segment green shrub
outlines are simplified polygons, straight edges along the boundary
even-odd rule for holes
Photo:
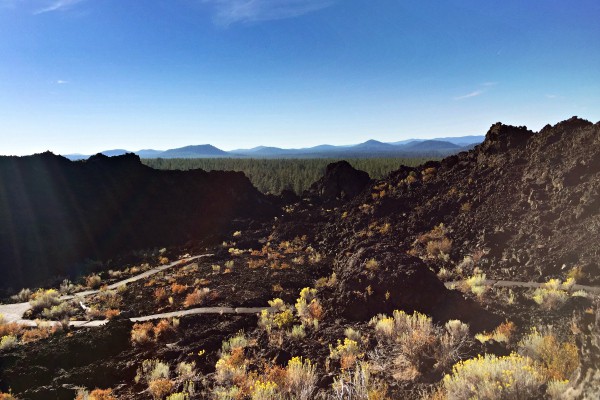
[[[574,279],[570,278],[563,283],[560,279],[550,279],[548,282],[544,283],[542,287],[536,289],[532,297],[533,300],[544,309],[550,310],[560,308],[569,298],[568,290],[572,288],[575,283]]]
[[[33,294],[29,302],[34,313],[42,311],[45,309],[49,309],[56,305],[60,304],[60,294],[57,290],[53,289],[46,290],[40,289]]]
[[[469,278],[465,281],[466,285],[470,288],[471,292],[479,297],[481,297],[487,291],[487,287],[485,283],[486,279],[486,274],[476,274]]]
[[[78,311],[71,303],[67,302],[63,302],[50,308],[45,308],[42,312],[43,317],[49,320],[62,320],[67,319],[73,315],[75,315]]]

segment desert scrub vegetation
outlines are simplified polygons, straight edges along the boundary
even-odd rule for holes
[[[535,328],[518,343],[518,350],[508,356],[500,357],[493,355],[480,355],[472,359],[461,361],[454,365],[452,372],[444,377],[443,384],[447,398],[460,400],[476,398],[495,399],[533,399],[544,398],[559,399],[567,387],[569,378],[573,375],[579,363],[579,358],[576,346],[572,341],[560,342],[553,333],[540,334]]]
[[[16,336],[14,335],[5,335],[0,338],[0,351],[5,350],[9,350],[17,346],[18,344],[18,340]]]
[[[375,379],[372,373],[372,366],[366,362],[358,362],[353,369],[343,370],[339,375],[334,378],[330,394],[327,398],[338,400],[388,400],[387,393],[388,389],[386,384],[379,380]]]
[[[222,385],[237,386],[244,382],[248,366],[248,361],[245,356],[245,349],[249,345],[248,341],[243,333],[239,334],[222,343],[222,347],[220,356],[215,366],[215,376],[216,382]],[[221,391],[218,387],[216,391]]]
[[[66,295],[74,293],[83,289],[83,288],[84,287],[79,284],[75,284],[68,279],[64,279],[60,285],[59,287],[59,291],[62,295]]]
[[[62,325],[49,324],[43,321],[38,321],[38,327],[34,328],[29,328],[15,322],[6,323],[0,314],[0,350],[10,350],[21,344],[25,344],[46,338],[62,330]]]
[[[130,336],[132,344],[136,346],[140,346],[159,341],[172,336],[177,330],[179,326],[179,319],[175,318],[164,319],[154,324],[150,322],[137,323],[133,325]]]
[[[270,335],[274,328],[276,329],[285,329],[290,327],[295,321],[294,315],[292,307],[279,298],[276,298],[267,302],[272,310],[262,310],[261,314],[260,314],[258,323],[260,327],[264,328]]]
[[[24,330],[22,335],[20,339],[22,343],[27,343],[34,342],[40,340],[45,339],[59,332],[63,331],[62,325],[48,324],[44,324],[43,322],[39,322],[37,328],[35,328]]]
[[[181,362],[177,365],[173,374],[168,363],[155,359],[143,360],[137,371],[135,379],[135,384],[142,384],[147,386],[147,390],[155,400],[161,400],[166,397],[169,399],[188,399],[195,395],[195,381],[198,376],[195,363]]]
[[[430,231],[420,235],[413,243],[411,250],[409,250],[409,254],[419,257],[425,260],[438,259],[445,261],[449,261],[449,254],[452,248],[452,241],[448,236],[449,230],[442,222]]]
[[[85,278],[85,283],[88,288],[93,289],[97,289],[102,285],[102,281],[101,277],[97,274],[91,274]]]
[[[187,286],[185,285],[179,284],[175,282],[171,286],[171,292],[176,295],[184,293],[187,289]]]
[[[78,390],[75,400],[118,400],[113,394],[112,389],[95,389],[90,392],[86,389],[82,389],[84,388]]]
[[[444,388],[448,399],[464,400],[477,398],[495,400],[538,399],[542,397],[541,387],[544,380],[531,359],[514,353],[508,356],[500,357],[493,355],[485,355],[459,362],[453,366],[452,373],[445,376],[443,380]]]
[[[259,316],[258,326],[266,330],[270,341],[281,344],[285,336],[297,340],[306,337],[306,328],[317,330],[319,321],[322,320],[324,312],[317,295],[317,289],[305,288],[301,290],[300,295],[294,307],[285,303],[284,301],[278,298],[269,301],[270,310],[263,310]]]
[[[206,288],[197,288],[192,292],[187,295],[183,303],[184,307],[189,307],[202,304],[210,292],[210,289],[205,287]]]
[[[122,294],[127,290],[127,286],[123,285],[116,289],[111,290],[103,288],[93,297],[93,303],[90,308],[86,312],[88,317],[92,319],[105,318],[109,319],[112,318],[120,313],[119,309],[121,308],[123,300]]]
[[[574,278],[569,278],[564,282],[558,279],[551,279],[544,283],[542,287],[536,289],[531,298],[542,308],[548,310],[560,308],[570,297],[569,292],[575,283]]]
[[[11,296],[11,300],[15,302],[25,302],[29,301],[33,293],[30,289],[26,288],[22,288],[16,295]]]
[[[395,310],[392,317],[384,315],[379,315],[373,318],[370,323],[374,330],[378,343],[376,351],[377,357],[381,370],[390,370],[392,367],[397,378],[408,378],[413,379],[425,371],[434,370],[442,371],[457,361],[466,358],[473,345],[469,332],[468,325],[456,320],[449,321],[442,327],[435,325],[429,316],[416,312],[411,315]]]
[[[320,320],[322,320],[324,316],[324,310],[317,296],[317,290],[307,287],[302,289],[295,305],[297,314],[303,325],[312,325],[316,329]]]
[[[515,324],[510,321],[506,321],[497,327],[491,332],[485,332],[479,333],[475,335],[475,339],[482,343],[485,343],[492,340],[508,344],[510,343],[516,328]]]
[[[37,313],[42,311],[45,309],[49,309],[60,304],[60,294],[57,290],[53,289],[43,290],[45,289],[40,289],[34,293],[29,301],[33,313]]]
[[[78,312],[77,308],[69,302],[63,302],[48,308],[44,308],[41,314],[45,319],[52,320],[67,320]]]
[[[268,364],[263,365],[261,369],[250,372],[248,368],[251,362],[246,355],[246,349],[251,344],[242,332],[235,336],[223,342],[220,357],[215,366],[215,380],[217,384],[212,390],[213,396],[218,399],[282,399],[306,400],[313,399],[317,388],[317,377],[316,368],[309,359],[294,357],[290,360],[285,368],[276,365]]]
[[[518,343],[518,353],[533,360],[538,367],[538,371],[548,380],[554,380],[559,381],[568,380],[574,372],[579,364],[579,356],[576,345],[573,340],[570,341],[560,342],[552,332],[542,334],[535,328]]]
[[[22,325],[15,322],[7,322],[4,318],[2,314],[0,314],[0,338],[8,335],[15,336],[19,336],[25,328]]]
[[[0,392],[0,400],[17,400],[17,398],[12,395],[12,393],[5,393],[1,391]]]
[[[465,284],[468,289],[474,294],[479,297],[482,297],[486,292],[488,288],[486,285],[486,274],[482,273],[475,273],[474,275],[465,280]]]
[[[329,359],[334,360],[339,360],[339,365],[342,370],[346,370],[355,366],[356,362],[364,357],[364,353],[361,349],[358,341],[345,337],[343,341],[338,340],[337,345],[335,347],[331,345],[329,347],[330,352]]]

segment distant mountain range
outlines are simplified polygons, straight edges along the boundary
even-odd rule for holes
[[[391,143],[386,143],[374,140],[369,140],[359,144],[343,146],[335,146],[326,144],[308,148],[294,149],[288,149],[275,147],[261,146],[249,149],[240,149],[229,151],[225,151],[209,144],[187,146],[163,151],[159,150],[147,149],[136,151],[121,149],[107,150],[100,153],[109,156],[115,156],[133,152],[142,158],[309,158],[372,157],[441,157],[467,150],[480,143],[484,140],[485,136],[462,136],[431,139],[412,139]],[[74,160],[86,159],[91,155],[75,154],[68,154],[64,157]]]

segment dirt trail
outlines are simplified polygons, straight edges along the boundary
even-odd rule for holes
[[[257,314],[265,310],[272,311],[272,307],[239,307],[235,308],[229,307],[200,307],[202,308],[197,308],[172,312],[149,315],[140,317],[130,318],[129,320],[133,322],[142,322],[160,319],[202,314],[217,314],[221,315],[226,314]],[[93,328],[102,326],[108,323],[108,320],[96,320],[92,321],[70,321],[69,326],[76,328]],[[34,327],[38,326],[38,321],[21,319],[16,321],[18,323],[30,327]],[[42,323],[46,325],[60,325],[60,321],[43,321]]]
[[[509,287],[507,288],[515,287],[532,288],[536,288],[543,287],[546,283],[532,282],[509,281],[501,280],[486,280],[485,283],[486,286],[497,287]],[[570,288],[565,291],[570,292],[574,292],[579,290],[583,290],[590,293],[596,294],[600,294],[600,287],[575,284]],[[450,289],[451,289],[465,281],[453,281],[451,282],[445,282],[445,286]]]
[[[182,265],[201,258],[210,256],[213,254],[204,254],[175,261],[169,264],[156,267],[137,275],[114,283],[107,286],[108,289],[114,289],[127,284],[144,279],[178,265]],[[30,302],[23,302],[25,303],[6,304],[0,305],[0,313],[6,322],[16,322],[31,326],[37,326],[36,321],[26,320],[23,319],[23,314],[31,308]],[[84,297],[98,293],[100,290],[87,290],[69,295],[61,296],[60,300],[70,300],[76,297]],[[84,322],[82,321],[71,321],[74,322]]]
[[[131,322],[140,322],[166,318],[181,317],[189,315],[208,314],[257,314],[265,310],[273,310],[269,307],[203,307],[131,318]],[[6,322],[16,322],[25,326],[34,327],[38,326],[38,321],[23,319],[24,313],[32,307],[27,303],[0,305],[0,313]],[[211,256],[213,254],[205,254],[176,261],[166,265],[153,268],[143,273],[107,286],[111,290],[132,282],[141,280],[178,265],[185,264],[203,257]],[[484,285],[494,287],[512,287],[535,288],[543,287],[544,283],[495,280],[486,280]],[[109,320],[97,320],[93,321],[70,321],[69,326],[77,328],[92,327],[99,327],[105,325]],[[600,294],[600,287],[588,286],[575,284],[567,291],[571,292],[582,290],[595,294]],[[89,290],[61,297],[62,300],[69,300],[78,296],[83,297],[98,293],[98,290]],[[454,281],[445,283],[446,288],[454,288],[464,281]],[[42,324],[59,325],[59,321],[41,321]]]

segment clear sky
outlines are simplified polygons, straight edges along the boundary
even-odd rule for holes
[[[81,0],[0,0],[0,154],[22,155],[49,150],[59,153],[93,153],[108,149],[167,149],[186,145],[210,143],[225,150],[258,146],[301,147],[323,144],[349,144],[371,139],[394,141],[410,138],[484,134],[490,125],[498,121],[537,129],[575,115],[597,122],[600,118],[600,1],[596,0]]]

